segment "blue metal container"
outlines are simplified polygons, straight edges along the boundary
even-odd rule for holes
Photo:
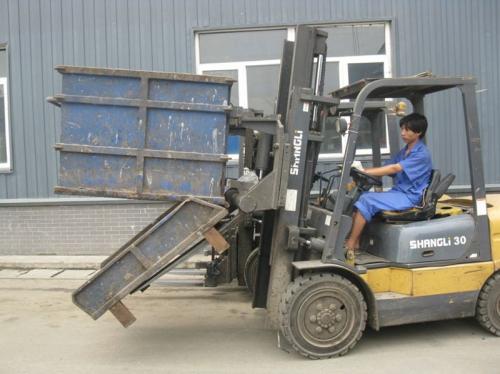
[[[101,269],[94,274],[89,280],[73,293],[73,302],[81,309],[96,320],[109,309],[125,325],[131,324],[132,320],[124,321],[120,313],[116,313],[115,305],[120,305],[120,310],[127,309],[119,302],[127,295],[145,287],[159,274],[174,268],[178,260],[192,253],[199,247],[195,246],[204,239],[204,234],[228,214],[223,207],[194,198],[190,198],[174,205],[124,245],[103,263]]]
[[[56,146],[60,153],[59,181],[54,190],[58,193],[157,200],[177,200],[192,196],[221,203],[223,199],[223,191],[227,141],[229,100],[232,80],[218,77],[184,74],[60,66],[56,68],[62,75],[62,94],[50,99],[62,108],[61,141]]]

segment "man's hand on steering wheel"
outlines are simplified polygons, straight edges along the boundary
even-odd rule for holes
[[[350,174],[350,175],[357,184],[365,188],[369,186],[374,186],[381,187],[382,185],[382,180],[378,177],[373,176],[362,171],[357,168],[351,167]]]

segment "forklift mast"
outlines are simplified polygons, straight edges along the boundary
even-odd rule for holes
[[[319,29],[303,26],[297,26],[295,42],[285,41],[280,77],[277,112],[284,126],[285,136],[288,142],[293,145],[293,155],[288,172],[285,207],[276,211],[265,211],[261,236],[260,253],[253,307],[267,307],[272,324],[276,323],[280,297],[291,278],[292,268],[291,264],[294,259],[300,259],[301,254],[298,250],[298,243],[289,243],[289,231],[305,229],[305,222],[313,175],[317,162],[320,146],[322,140],[321,131],[323,116],[321,112],[323,87],[327,46],[326,42],[327,34]]]

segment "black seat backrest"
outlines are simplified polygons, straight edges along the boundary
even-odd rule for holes
[[[434,193],[440,182],[441,176],[440,170],[434,169],[433,168],[431,176],[431,180],[423,195],[422,204],[423,207],[430,204],[432,202]]]
[[[431,206],[436,204],[439,199],[444,194],[455,179],[455,175],[450,173],[441,179],[441,175],[440,171],[435,169],[432,174],[431,181],[424,194],[423,201],[423,207]]]
[[[441,180],[437,187],[435,188],[434,193],[434,197],[435,201],[439,200],[441,197],[448,189],[454,180],[456,176],[450,173],[443,178]]]

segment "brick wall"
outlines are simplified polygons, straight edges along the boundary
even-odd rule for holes
[[[33,255],[37,254],[56,255],[108,255],[117,249],[168,208],[168,203],[158,203],[110,204],[100,203],[92,205],[7,206],[0,206],[0,255]]]

